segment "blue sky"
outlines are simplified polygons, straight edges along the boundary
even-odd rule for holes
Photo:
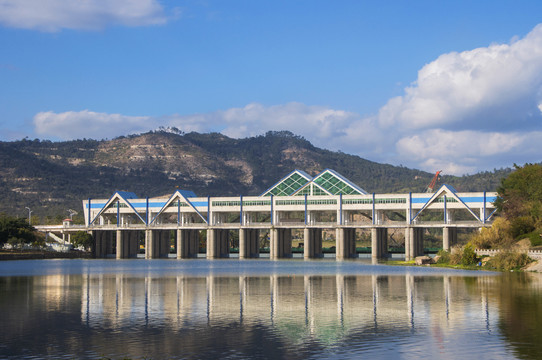
[[[542,160],[542,24],[541,1],[259,1],[51,0],[0,0],[0,140],[16,140],[24,137],[57,140],[84,138],[108,138],[155,129],[161,126],[175,126],[185,131],[217,131],[238,138],[262,134],[270,130],[289,130],[310,140],[316,146],[348,152],[371,160],[450,174],[462,174]]]

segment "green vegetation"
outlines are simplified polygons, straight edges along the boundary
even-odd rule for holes
[[[531,246],[539,246],[542,242],[540,235],[542,231],[542,164],[527,164],[523,167],[515,166],[516,170],[503,180],[498,190],[498,197],[495,203],[500,213],[500,217],[495,220],[491,228],[484,229],[477,235],[473,237],[472,242],[475,247],[485,249],[508,249],[521,239],[528,238],[531,242]]]
[[[70,236],[70,240],[72,244],[76,247],[82,246],[85,250],[87,250],[91,248],[93,244],[93,239],[92,235],[86,232],[82,231],[79,231],[74,233]]]
[[[485,268],[501,270],[502,271],[508,271],[512,270],[516,271],[520,270],[531,262],[533,261],[524,253],[513,251],[503,251],[492,257],[484,264]]]
[[[306,140],[289,132],[269,132],[264,135],[243,139],[233,139],[217,133],[205,134],[192,133],[178,134],[157,131],[144,134],[99,141],[86,139],[61,142],[56,142],[24,139],[19,141],[0,143],[0,211],[22,217],[28,215],[24,207],[30,207],[33,211],[32,224],[60,224],[68,215],[67,209],[74,209],[80,213],[74,217],[74,223],[82,223],[81,200],[88,198],[107,198],[117,190],[126,190],[134,192],[139,196],[156,196],[170,194],[177,188],[191,190],[199,196],[258,195],[294,169],[300,169],[314,175],[327,168],[334,169],[367,191],[380,193],[391,192],[423,192],[431,180],[433,174],[413,169],[368,161],[357,156],[317,148]],[[495,191],[502,177],[510,173],[509,168],[464,177],[442,176],[439,184],[448,183],[460,191]]]
[[[40,243],[40,238],[36,236],[34,228],[30,225],[26,219],[16,218],[4,215],[0,215],[0,246],[3,246],[6,242],[16,247],[20,246],[24,243]]]
[[[459,247],[454,247],[450,253],[444,250],[439,251],[438,256],[437,266],[451,267],[465,269],[478,269],[504,271],[514,270],[515,271],[520,270],[532,261],[524,252],[519,252],[511,250],[504,250],[492,257],[477,257],[472,244],[470,243],[461,248]]]

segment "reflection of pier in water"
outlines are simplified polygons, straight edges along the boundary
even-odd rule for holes
[[[155,326],[178,328],[204,325],[224,327],[232,324],[272,326],[282,336],[300,340],[305,336],[313,337],[324,342],[331,342],[346,335],[368,332],[391,333],[417,330],[429,327],[445,332],[447,327],[464,327],[468,317],[469,326],[488,331],[491,320],[497,317],[497,304],[491,307],[487,289],[493,277],[417,276],[410,275],[316,276],[220,277],[215,276],[193,277],[140,278],[123,275],[89,275],[83,281],[82,306],[82,321],[91,327]]]

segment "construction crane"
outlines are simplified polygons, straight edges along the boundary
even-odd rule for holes
[[[427,193],[432,193],[435,186],[437,181],[438,181],[440,173],[442,172],[442,170],[438,170],[440,171],[437,171],[432,180],[428,186],[426,190]]]

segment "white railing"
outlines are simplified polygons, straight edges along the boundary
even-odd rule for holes
[[[501,252],[503,250],[491,249],[476,249],[475,251],[478,256],[494,256]],[[542,258],[542,250],[517,250],[515,251],[525,253],[531,258],[537,260],[541,260]]]

